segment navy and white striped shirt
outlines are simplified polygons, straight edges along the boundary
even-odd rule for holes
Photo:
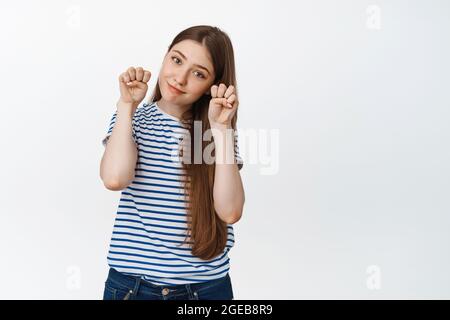
[[[156,102],[149,104],[145,102],[137,108],[132,121],[132,136],[138,147],[138,158],[135,171],[135,178],[129,186],[122,190],[115,220],[107,258],[109,266],[122,273],[136,276],[158,285],[173,285],[202,282],[217,279],[225,276],[230,268],[229,250],[234,246],[234,235],[233,226],[228,224],[228,238],[224,252],[209,260],[204,260],[192,255],[188,240],[184,244],[187,229],[186,210],[187,203],[182,182],[187,177],[178,156],[180,140],[187,130],[177,118],[162,111]],[[116,121],[117,110],[111,120],[108,132],[102,142],[105,147]],[[237,132],[235,138],[235,156],[239,169],[244,165],[238,151]]]

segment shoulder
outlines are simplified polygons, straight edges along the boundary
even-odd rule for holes
[[[154,107],[153,105],[146,102],[145,102],[139,106],[136,110],[134,116],[135,119],[138,120],[145,120],[146,118],[150,118],[151,114],[154,113]]]

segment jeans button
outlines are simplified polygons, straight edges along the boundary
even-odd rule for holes
[[[169,293],[169,289],[168,288],[164,288],[162,291],[163,296],[164,295],[167,295]]]

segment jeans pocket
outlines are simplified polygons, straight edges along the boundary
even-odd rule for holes
[[[116,300],[116,289],[112,288],[107,284],[109,283],[105,283],[104,291],[103,296],[103,300]]]
[[[216,284],[198,288],[194,293],[194,297],[198,300],[234,300],[232,285],[229,277],[228,276],[225,280],[221,281]]]
[[[118,286],[111,282],[107,281],[105,284],[104,299],[105,300],[129,300],[133,299],[133,293],[131,289],[126,288],[122,286]],[[105,297],[108,298],[110,299],[105,299]]]

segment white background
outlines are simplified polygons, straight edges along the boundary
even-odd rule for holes
[[[242,219],[235,226],[236,243],[230,254],[232,281],[235,299],[383,299],[450,298],[449,172],[450,66],[450,6],[448,1],[331,1],[131,1],[54,1],[3,1],[0,5],[0,70],[1,230],[0,299],[101,299],[108,270],[106,256],[120,193],[106,190],[99,177],[99,163],[104,150],[101,141],[105,135],[119,95],[117,76],[130,66],[141,66],[153,71],[148,96],[153,89],[166,49],[178,32],[193,25],[211,24],[227,32],[234,44],[240,104],[238,126],[242,129],[279,130],[279,152],[270,156],[280,162],[277,174],[261,175],[264,163],[245,163],[241,172],[247,198]],[[246,148],[240,148],[246,162]]]

